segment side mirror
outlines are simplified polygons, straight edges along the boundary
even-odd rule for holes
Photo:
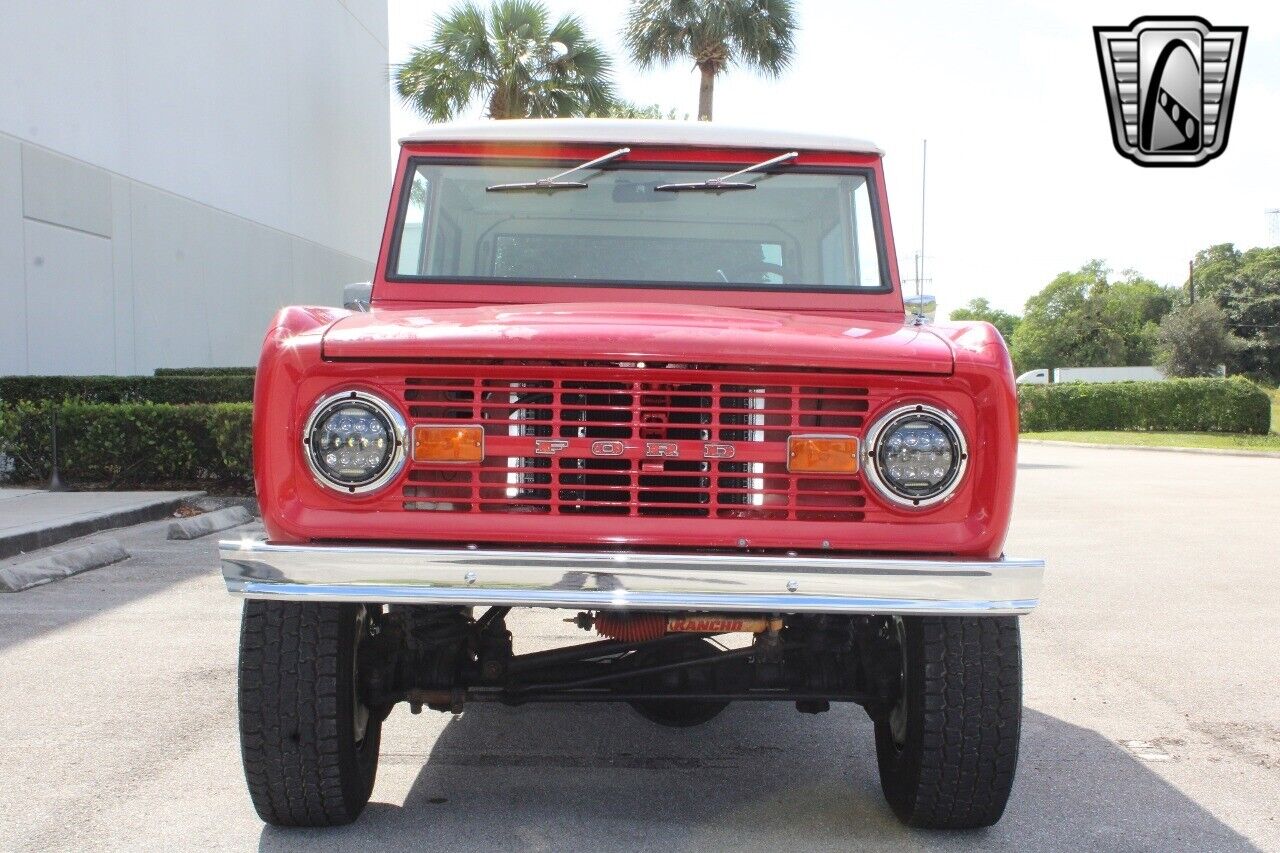
[[[905,312],[907,320],[917,325],[933,322],[936,315],[936,297],[929,295],[909,296],[905,301]]]
[[[343,307],[349,310],[357,312],[366,312],[370,311],[372,285],[371,281],[346,284],[343,289]]]

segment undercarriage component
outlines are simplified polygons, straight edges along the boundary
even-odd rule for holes
[[[464,671],[475,658],[475,647],[485,640],[468,608],[442,607],[392,606],[373,623],[370,639],[361,646],[362,699],[369,707],[381,710],[384,716],[397,701],[407,701],[415,714],[423,704],[434,710],[459,712],[463,699],[456,693],[464,682]],[[507,649],[509,654],[509,637],[507,633]]]
[[[664,614],[654,613],[630,613],[616,614],[603,612],[593,616],[589,613],[580,613],[575,621],[578,626],[588,630],[593,627],[602,636],[625,641],[636,642],[656,639],[667,634],[667,618]]]
[[[770,629],[781,630],[782,619],[760,615],[702,613],[686,614],[638,613],[601,611],[596,613],[584,612],[569,620],[585,630],[593,628],[602,636],[620,640],[637,642],[654,639],[669,633],[687,633],[709,635],[732,633],[762,633]]]
[[[715,694],[746,686],[750,679],[749,672],[745,671],[743,659],[734,659],[733,666],[722,660],[718,666],[689,667],[655,672],[636,678],[635,685],[640,691],[660,694],[673,693]],[[640,715],[657,724],[670,727],[689,727],[706,723],[723,711],[729,704],[728,700],[673,701],[668,699],[644,699],[631,701],[631,705]],[[704,661],[719,657],[721,649],[709,640],[697,639],[691,642],[678,645],[668,653],[643,652],[637,653],[642,661],[676,660],[681,661]]]
[[[498,702],[511,705],[556,701],[629,702],[645,717],[665,725],[693,725],[717,715],[729,701],[792,701],[800,711],[815,713],[828,709],[831,702],[854,702],[876,710],[890,707],[898,698],[897,667],[880,663],[886,652],[896,661],[896,649],[884,618],[831,616],[743,617],[714,614],[624,614],[606,611],[578,615],[578,625],[611,634],[609,639],[519,655],[513,654],[511,634],[504,625],[508,607],[491,608],[477,619],[466,608],[395,606],[378,616],[360,650],[361,700],[376,714],[384,716],[396,702],[406,701],[415,712],[424,705],[434,710],[460,712],[467,701]],[[753,632],[751,645],[729,649],[710,639],[714,634]]]

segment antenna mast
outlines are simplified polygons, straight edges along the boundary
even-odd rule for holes
[[[922,152],[921,203],[921,221],[919,259],[917,273],[917,296],[923,296],[925,260],[925,220],[926,198],[927,154],[927,139],[923,139]]]

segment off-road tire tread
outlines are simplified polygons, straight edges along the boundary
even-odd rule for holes
[[[917,762],[910,762],[910,770],[901,777],[895,797],[886,785],[886,795],[901,819],[911,826],[938,829],[969,829],[989,826],[1001,819],[1011,791],[1018,757],[1022,705],[1020,640],[1017,617],[926,617],[918,619],[924,666],[922,737]]]
[[[353,767],[353,745],[349,718],[339,710],[339,671],[344,620],[353,620],[347,605],[253,601],[245,601],[240,641],[239,696],[241,751],[247,784],[255,808],[263,821],[278,826],[332,826],[350,823],[357,817],[367,801],[372,788],[372,773],[362,774]],[[375,759],[379,733],[373,720],[366,738],[372,737]]]

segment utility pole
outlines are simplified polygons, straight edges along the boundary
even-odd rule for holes
[[[1189,296],[1190,304],[1195,304],[1195,292],[1194,269],[1194,259],[1189,261]]]

